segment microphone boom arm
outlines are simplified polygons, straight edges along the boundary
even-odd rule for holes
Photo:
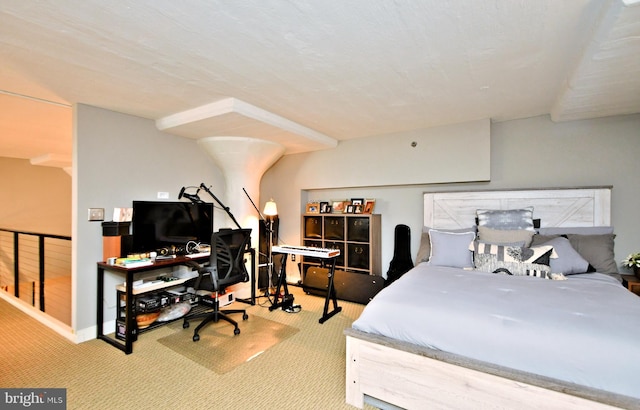
[[[242,229],[241,225],[238,222],[230,211],[229,207],[225,206],[210,190],[207,186],[204,185],[204,183],[200,183],[200,188],[207,192],[219,205],[227,214],[236,225],[238,229]]]

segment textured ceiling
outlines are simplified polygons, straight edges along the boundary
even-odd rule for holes
[[[640,5],[637,0],[416,0],[292,1],[140,0],[135,2],[86,0],[82,1],[5,1],[0,10],[0,156],[33,159],[71,159],[71,105],[82,103],[156,120],[159,128],[189,138],[247,133],[260,138],[285,140],[288,153],[330,147],[340,140],[439,126],[485,118],[500,121],[549,114],[555,122],[640,112]],[[234,102],[226,113],[210,109],[225,101]],[[191,113],[205,113],[193,121]]]

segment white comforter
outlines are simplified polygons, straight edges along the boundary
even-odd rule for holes
[[[434,266],[422,263],[383,290],[367,305],[362,314],[353,324],[353,328],[507,367],[633,397],[640,398],[640,298],[624,288],[614,278],[598,273],[569,276],[565,282],[532,277],[503,275]]]

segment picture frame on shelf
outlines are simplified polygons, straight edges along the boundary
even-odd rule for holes
[[[352,198],[351,200],[351,204],[354,205],[364,205],[364,199],[362,198]]]
[[[332,206],[328,203],[330,202],[322,201],[321,201],[320,204],[320,213],[331,213]]]
[[[354,204],[354,213],[357,214],[361,214],[363,213],[364,205],[360,204],[356,204],[355,206]]]
[[[364,203],[363,213],[368,214],[373,214],[373,213],[375,206],[375,199],[366,199]]]
[[[345,213],[350,213],[348,214],[354,213],[355,206],[351,204],[348,204],[345,209]]]
[[[308,202],[306,206],[306,213],[315,214],[320,213],[320,204],[319,202],[311,201],[313,202]]]
[[[333,200],[332,203],[331,209],[331,213],[344,213],[346,207],[349,202],[350,201],[342,200]]]

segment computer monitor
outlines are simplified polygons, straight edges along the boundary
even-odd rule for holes
[[[134,252],[149,252],[169,248],[176,248],[184,250],[188,242],[192,241],[201,244],[209,244],[213,230],[213,204],[208,203],[175,202],[163,201],[133,201],[132,230],[132,247]]]

